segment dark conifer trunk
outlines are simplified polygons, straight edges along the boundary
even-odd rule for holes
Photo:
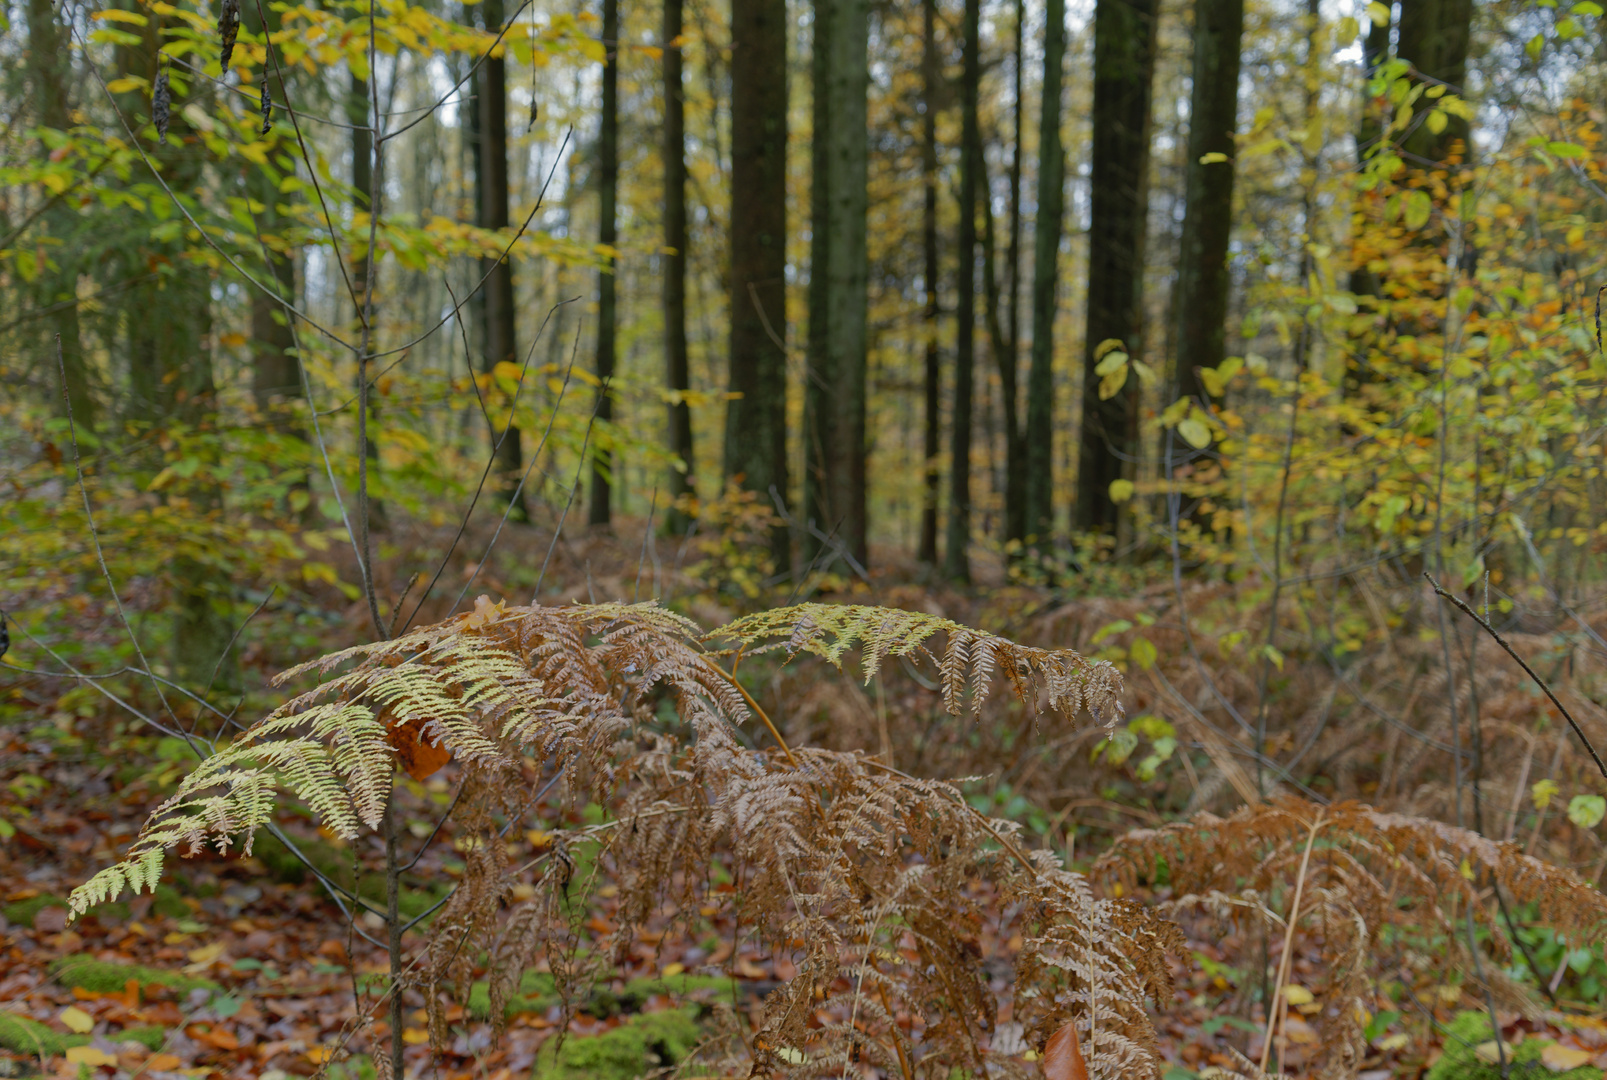
[[[477,166],[480,179],[480,226],[492,230],[506,230],[509,224],[509,175],[507,154],[506,67],[504,58],[493,55],[484,60],[478,76],[478,147]],[[481,259],[481,275],[485,277],[483,306],[483,370],[490,373],[502,364],[518,365],[514,279],[511,258],[499,260]],[[511,502],[509,519],[524,522],[528,517],[520,482],[523,467],[521,434],[510,413],[504,425],[494,416],[489,438],[504,499]],[[487,32],[498,33],[504,18],[503,0],[483,0],[481,13]]]
[[[663,140],[664,198],[664,244],[669,250],[665,257],[663,292],[664,341],[667,385],[673,397],[668,407],[669,447],[684,467],[671,469],[668,486],[673,507],[666,519],[674,532],[685,531],[687,519],[679,501],[696,490],[693,482],[694,454],[690,407],[683,397],[690,387],[686,327],[686,277],[688,233],[686,221],[684,137],[684,104],[682,94],[682,51],[676,43],[682,32],[682,0],[664,0],[662,45],[664,113]]]
[[[982,162],[978,115],[980,72],[980,0],[966,0],[963,19],[963,66],[961,90],[962,125],[957,270],[956,369],[951,442],[950,499],[944,567],[945,576],[957,581],[968,581],[971,497],[970,464],[973,420],[975,324],[976,207]]]
[[[938,461],[941,450],[941,367],[938,337],[939,323],[939,263],[937,233],[937,165],[936,116],[940,68],[936,40],[936,0],[922,0],[923,35],[923,160],[923,215],[922,222],[924,297],[924,380],[923,497],[918,554],[920,561],[934,566],[937,561],[938,504],[940,480]]]
[[[1053,535],[1053,340],[1057,301],[1058,259],[1064,216],[1064,159],[1060,136],[1063,58],[1065,50],[1065,0],[1047,0],[1040,124],[1037,206],[1038,212],[1034,236],[1033,330],[1028,385],[1025,443],[1025,497],[1028,537],[1046,551]]]
[[[1152,88],[1159,0],[1096,0],[1090,185],[1091,201],[1087,311],[1077,496],[1074,523],[1079,530],[1115,536],[1120,542],[1125,516],[1109,491],[1114,480],[1129,479],[1138,449],[1139,379],[1130,375],[1122,389],[1104,401],[1099,397],[1098,346],[1116,339],[1134,361],[1142,359],[1143,283]]]
[[[732,0],[731,109],[732,138],[729,307],[731,320],[729,390],[740,395],[728,404],[723,470],[770,505],[771,488],[785,501],[789,499],[786,415],[786,174],[788,86],[786,0]],[[777,567],[785,568],[790,562],[789,533],[778,527],[771,538]]]
[[[619,23],[618,0],[603,0],[603,42],[606,53],[602,75],[602,106],[596,172],[600,200],[599,219],[599,243],[611,247],[617,242],[616,206],[618,179],[618,95]],[[599,383],[595,413],[598,420],[609,421],[612,417],[611,384],[615,366],[616,320],[615,260],[611,255],[599,277],[599,296],[595,370]],[[589,511],[589,524],[602,527],[611,523],[611,452],[605,446],[594,448]]]
[[[867,559],[866,473],[867,247],[866,242],[867,178],[868,0],[815,0],[813,57],[812,234],[808,367],[805,427],[805,515],[824,534],[843,544],[863,565]],[[811,551],[817,549],[820,541],[810,538]]]
[[[1228,254],[1233,218],[1235,138],[1244,0],[1196,0],[1190,122],[1185,169],[1185,206],[1174,305],[1177,321],[1174,395],[1204,399],[1205,392],[1197,371],[1218,366],[1223,359],[1230,282]],[[1167,466],[1180,464],[1190,447],[1173,438],[1174,458]],[[1220,155],[1220,159],[1202,164],[1205,155]]]

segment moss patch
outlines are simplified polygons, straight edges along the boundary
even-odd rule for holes
[[[0,1010],[0,1045],[17,1053],[42,1057],[60,1055],[68,1048],[88,1044],[91,1040],[89,1035],[65,1034],[57,1032],[46,1025],[27,1017]]]
[[[1426,1074],[1425,1080],[1501,1080],[1501,1070],[1498,1065],[1485,1062],[1476,1053],[1477,1046],[1494,1040],[1488,1016],[1481,1012],[1459,1012],[1446,1030],[1443,1055]],[[1553,1073],[1541,1064],[1540,1055],[1551,1040],[1529,1038],[1512,1048],[1508,1078],[1521,1080],[1602,1080],[1603,1070],[1585,1065],[1563,1073]]]
[[[120,1043],[130,1041],[138,1043],[142,1045],[153,1053],[159,1051],[165,1045],[167,1038],[167,1032],[164,1028],[157,1026],[146,1026],[126,1029],[110,1037],[111,1041]]]
[[[721,999],[732,1000],[740,993],[738,981],[729,978],[682,973],[668,978],[646,978],[630,980],[621,991],[598,986],[576,1009],[596,1017],[638,1012],[651,996],[663,994],[680,1003],[710,1004]],[[505,1015],[509,1017],[523,1013],[542,1013],[560,1002],[552,975],[528,970],[522,978],[517,992],[506,1005]],[[472,987],[467,1012],[475,1019],[484,1020],[490,1015],[489,985],[481,981]]]
[[[138,965],[129,965],[97,960],[92,957],[80,954],[61,958],[50,965],[51,974],[61,986],[80,987],[90,992],[113,993],[121,991],[130,979],[136,979],[141,986],[158,984],[182,994],[199,988],[216,993],[222,988],[210,979]]]
[[[532,1073],[532,1080],[629,1080],[647,1072],[675,1065],[682,1061],[698,1043],[701,1034],[691,1009],[676,1009],[667,1011],[633,1016],[619,1027],[597,1035],[581,1037],[568,1036],[558,1048],[556,1039],[551,1039],[543,1045]]]
[[[58,897],[47,895],[41,895],[5,905],[0,911],[9,923],[32,928],[37,915],[47,907],[68,907],[66,901]]]

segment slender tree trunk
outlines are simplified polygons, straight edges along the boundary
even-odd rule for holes
[[[729,401],[725,433],[724,471],[727,478],[737,478],[768,507],[772,487],[785,502],[789,499],[786,399],[786,173],[788,88],[786,0],[732,0],[731,109],[732,138],[729,307],[731,320],[729,390],[742,396]],[[788,529],[779,526],[772,534],[773,556],[780,569],[791,564]]]
[[[941,450],[941,372],[938,336],[939,302],[939,263],[937,237],[937,164],[936,116],[940,74],[935,31],[937,0],[923,0],[923,92],[923,208],[922,231],[924,266],[924,430],[923,501],[918,556],[921,561],[934,566],[937,561],[938,504],[940,480],[938,461]]]
[[[509,223],[509,179],[507,154],[506,77],[505,59],[492,55],[485,60],[478,75],[478,172],[481,179],[480,226],[492,230],[507,230]],[[499,260],[481,259],[481,275],[485,276],[483,312],[483,370],[492,374],[500,364],[518,365],[514,279],[511,258]],[[529,519],[520,483],[523,466],[521,435],[510,410],[505,426],[494,422],[488,435],[504,498],[511,503],[509,517],[517,522]],[[504,20],[503,0],[486,0],[480,5],[486,31],[497,33]]]
[[[1007,452],[1006,459],[1005,510],[1006,540],[1022,543],[1027,535],[1025,442],[1017,399],[1020,327],[1019,317],[1021,236],[1022,230],[1021,200],[1023,145],[1023,78],[1026,8],[1025,0],[1016,0],[1015,51],[1013,97],[1013,146],[1009,177],[1010,200],[1009,213],[1007,300],[1005,307],[1005,357],[1009,369],[1008,392],[1005,397]]]
[[[1175,397],[1207,398],[1197,371],[1216,366],[1223,360],[1230,282],[1228,255],[1232,225],[1240,51],[1244,13],[1243,0],[1196,0],[1191,108],[1185,168],[1185,207],[1174,308],[1177,315]],[[1175,438],[1172,468],[1187,458],[1189,447]],[[1201,163],[1207,154],[1221,155],[1225,160]]]
[[[295,349],[293,328],[280,300],[255,289],[251,291],[252,344],[252,393],[257,408],[265,412],[286,401],[302,398],[301,368]],[[248,172],[247,186],[253,198],[264,206],[257,219],[263,239],[262,252],[273,285],[282,300],[293,302],[295,294],[295,271],[293,253],[280,239],[289,222],[277,210],[281,198],[272,176],[260,169]],[[242,13],[244,24],[259,34],[279,30],[279,13],[264,5],[268,22],[265,29],[255,4],[246,4]],[[273,102],[281,105],[287,100],[282,80],[275,65],[269,62],[262,74]]]
[[[355,192],[354,210],[366,214],[371,211],[374,196],[372,115],[369,83],[352,72],[350,79],[347,106],[351,126],[350,143],[352,184]],[[361,394],[368,402],[366,430],[361,438],[358,452],[366,454],[370,486],[377,479],[380,460],[378,441],[378,406],[373,393]],[[351,274],[356,322],[359,327],[373,315],[363,310],[373,265],[369,252],[355,259]],[[387,527],[383,501],[371,496],[367,503],[369,525],[377,531]],[[369,358],[358,356],[356,380],[360,385],[370,377]],[[372,306],[377,310],[377,291]],[[367,232],[361,230],[366,245]]]
[[[1391,24],[1387,20],[1372,24],[1364,41],[1364,78],[1357,141],[1357,164],[1364,166],[1377,151],[1383,130],[1384,107],[1375,99],[1369,84],[1378,68],[1389,59]],[[1349,288],[1364,310],[1373,305],[1366,298],[1377,298],[1381,283],[1376,272],[1371,267],[1366,245],[1356,246],[1354,240],[1361,237],[1363,230],[1357,230],[1353,237]],[[1371,371],[1367,356],[1372,335],[1364,332],[1347,351],[1347,370],[1343,388],[1346,395],[1356,394],[1364,383],[1371,381]],[[1354,200],[1355,209],[1364,221],[1370,205],[1378,200],[1374,193],[1359,193]]]
[[[868,260],[866,240],[867,180],[868,0],[816,0],[812,68],[814,93],[811,279],[805,437],[805,513],[825,535],[834,535],[863,565],[867,562],[866,459],[866,392]]]
[[[1401,0],[1397,55],[1413,64],[1413,83],[1448,84],[1448,92],[1461,94],[1465,87],[1473,5],[1472,0]],[[1466,165],[1471,149],[1469,121],[1448,113],[1446,127],[1436,135],[1424,124],[1415,125],[1405,137],[1401,149],[1409,167],[1430,168],[1452,161]]]
[[[1113,481],[1130,478],[1138,449],[1139,379],[1130,376],[1121,390],[1105,401],[1099,397],[1096,354],[1102,341],[1119,340],[1132,360],[1142,359],[1143,283],[1152,88],[1158,15],[1158,0],[1096,0],[1092,124],[1088,291],[1078,481],[1075,526],[1082,531],[1110,534],[1120,542],[1127,521],[1109,490]]]
[[[664,340],[667,384],[673,398],[667,410],[670,448],[684,467],[671,469],[669,484],[672,508],[666,519],[674,532],[684,532],[687,526],[686,514],[678,505],[683,496],[694,494],[694,450],[690,408],[684,396],[690,387],[686,326],[686,276],[688,235],[686,220],[684,134],[684,103],[682,93],[682,50],[676,42],[682,33],[682,0],[663,0],[663,84],[664,106],[663,153],[664,185],[664,242],[667,249],[663,287]]]
[[[54,370],[55,341],[43,339],[59,337],[66,396],[77,428],[92,433],[97,424],[97,409],[81,338],[77,290],[80,263],[73,255],[78,246],[71,235],[79,217],[69,205],[60,204],[45,214],[41,227],[62,242],[53,246],[46,265],[41,266],[33,285],[32,302],[37,309],[52,311],[46,324],[51,333],[41,338],[36,347],[40,354],[51,356],[50,370]],[[28,36],[27,68],[36,96],[39,122],[43,127],[65,132],[71,127],[71,112],[68,89],[72,80],[70,38],[58,23],[50,0],[27,0]],[[52,395],[60,403],[61,394]]]
[[[602,111],[597,158],[597,180],[600,198],[599,221],[599,243],[611,248],[617,243],[616,205],[618,181],[618,99],[619,19],[618,0],[603,0],[603,42],[606,52],[602,74]],[[595,369],[599,383],[595,416],[604,422],[612,419],[611,383],[615,368],[616,330],[616,260],[611,254],[599,278],[599,301]],[[592,526],[607,526],[611,520],[611,451],[603,444],[593,450],[589,521]]]
[[[1025,448],[1027,536],[1046,552],[1053,535],[1053,386],[1054,328],[1057,306],[1058,258],[1063,226],[1065,165],[1060,136],[1063,61],[1065,49],[1065,0],[1047,0],[1039,142],[1037,217],[1034,240],[1033,329],[1028,385]]]
[[[963,19],[963,67],[961,93],[962,126],[957,273],[957,326],[954,403],[951,439],[950,499],[944,567],[945,576],[957,581],[970,581],[968,553],[971,503],[970,464],[973,420],[975,323],[976,201],[982,163],[978,115],[980,72],[980,0],[966,0]]]

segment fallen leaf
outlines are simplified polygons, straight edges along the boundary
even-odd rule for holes
[[[1295,984],[1291,984],[1284,987],[1285,997],[1290,1005],[1299,1006],[1312,1003],[1315,999],[1313,993],[1305,987]]]
[[[1558,1043],[1552,1043],[1542,1049],[1540,1060],[1545,1067],[1554,1072],[1566,1072],[1591,1062],[1595,1056],[1594,1052]]]
[[[1375,1044],[1381,1052],[1390,1052],[1406,1048],[1410,1042],[1410,1037],[1405,1033],[1395,1033],[1378,1040]]]
[[[1509,1063],[1512,1059],[1514,1049],[1513,1044],[1504,1041],[1498,1044],[1494,1039],[1475,1046],[1474,1051],[1479,1060],[1492,1065],[1499,1064],[1503,1056]]]
[[[1045,1047],[1042,1065],[1044,1080],[1088,1080],[1087,1066],[1082,1054],[1074,1021],[1068,1021],[1050,1037]]]
[[[307,1050],[304,1055],[315,1064],[323,1064],[331,1059],[333,1055],[333,1051],[329,1047],[318,1046]]]
[[[686,971],[684,963],[674,962],[665,967],[662,973],[662,977],[667,979],[672,978]]]
[[[74,1005],[63,1010],[58,1015],[58,1019],[73,1032],[83,1034],[90,1032],[94,1026],[94,1020],[88,1013]]]
[[[65,1053],[66,1060],[71,1064],[86,1066],[93,1068],[103,1066],[116,1066],[118,1062],[115,1056],[92,1046],[78,1046],[67,1049]]]
[[[404,1042],[409,1045],[421,1045],[429,1041],[429,1036],[427,1031],[415,1028],[404,1028],[403,1035]]]
[[[170,1053],[159,1053],[151,1056],[144,1062],[145,1070],[149,1072],[163,1072],[172,1071],[180,1067],[182,1063],[181,1059]]]

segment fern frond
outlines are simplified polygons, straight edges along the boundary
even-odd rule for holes
[[[806,651],[840,668],[847,651],[859,647],[864,678],[869,683],[888,657],[932,658],[925,643],[941,633],[947,640],[939,667],[945,705],[951,714],[960,715],[964,692],[971,691],[973,712],[980,711],[996,668],[1005,676],[1020,699],[1033,706],[1041,693],[1050,708],[1069,719],[1085,708],[1098,722],[1112,726],[1124,714],[1119,698],[1123,686],[1119,672],[1109,661],[1092,661],[1071,650],[1033,649],[928,613],[864,606],[809,603],[755,613],[738,619],[708,636],[736,642],[747,655],[784,650],[790,657]]]

